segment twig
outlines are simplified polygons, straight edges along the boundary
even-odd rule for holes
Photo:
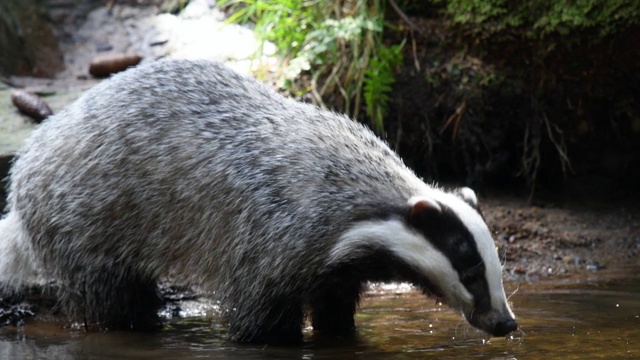
[[[457,135],[461,121],[463,117],[466,112],[468,106],[465,98],[462,102],[454,112],[447,120],[440,130],[440,135],[450,126],[453,121],[453,125],[454,123],[452,134],[452,139],[454,139]]]
[[[316,89],[317,89],[317,78],[319,74],[318,72],[311,77],[311,93],[316,103],[319,107],[326,108],[326,106],[323,101],[321,96]]]
[[[409,18],[400,8],[394,0],[389,0],[389,3],[396,12],[408,25],[412,30],[420,34],[420,35],[424,35],[423,34],[422,30],[417,27]]]
[[[339,83],[339,79],[337,78],[337,74],[338,72],[342,67],[343,58],[341,57],[335,65],[333,66],[331,71],[329,75],[325,78],[324,83],[319,92],[320,97],[321,96],[325,94],[329,85],[331,84],[331,82],[335,81],[335,83]]]
[[[573,172],[570,160],[567,154],[567,149],[562,131],[556,124],[551,124],[545,112],[543,112],[543,119],[546,126],[547,132],[549,139],[554,146],[559,156],[563,174],[566,178],[567,173],[567,169],[572,172]],[[554,136],[552,129],[553,130],[560,135],[560,142],[558,142]]]
[[[417,56],[417,47],[415,38],[412,31],[411,35],[412,49],[412,53],[414,61],[414,65],[417,71],[420,72],[421,70],[420,63]]]
[[[537,121],[529,120],[526,125],[523,142],[522,165],[522,170],[521,174],[525,176],[530,183],[530,190],[528,198],[529,203],[532,201],[536,188],[537,175],[541,160],[540,151],[540,127],[541,125],[539,120]],[[531,135],[532,130],[536,133]]]

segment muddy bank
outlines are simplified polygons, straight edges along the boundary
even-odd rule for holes
[[[494,234],[496,245],[505,265],[505,275],[507,279],[533,281],[545,278],[552,278],[588,275],[606,268],[615,268],[627,265],[640,265],[640,210],[635,202],[622,202],[591,204],[581,204],[575,201],[568,204],[555,203],[551,201],[529,204],[525,199],[501,195],[486,199],[483,208],[483,213]]]

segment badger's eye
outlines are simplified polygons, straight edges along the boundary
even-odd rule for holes
[[[460,278],[461,282],[465,285],[468,285],[472,283],[477,280],[477,275],[473,273],[464,271],[460,274]]]
[[[485,263],[481,262],[476,265],[460,272],[460,278],[461,282],[465,285],[469,285],[478,280],[483,276],[484,268],[483,264]]]

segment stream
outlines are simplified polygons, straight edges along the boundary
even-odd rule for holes
[[[600,358],[616,359],[640,357],[640,267],[606,270],[590,275],[529,284],[506,283],[507,291],[515,294],[510,298],[521,328],[506,338],[491,338],[472,328],[456,313],[402,284],[376,285],[366,294],[356,318],[357,337],[346,339],[315,338],[310,328],[305,329],[305,343],[298,347],[278,347],[235,344],[224,339],[224,329],[215,323],[215,317],[201,315],[170,318],[162,329],[151,333],[118,332],[86,333],[81,329],[65,329],[57,319],[31,318],[24,326],[0,328],[0,359],[296,359],[410,359],[427,358],[450,359],[550,359],[554,358],[573,359]]]

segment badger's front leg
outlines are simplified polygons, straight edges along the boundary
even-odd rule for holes
[[[315,292],[310,300],[311,314],[312,323],[314,331],[322,335],[347,335],[352,334],[355,329],[354,316],[362,287],[361,282],[337,278],[342,281],[330,282]]]

